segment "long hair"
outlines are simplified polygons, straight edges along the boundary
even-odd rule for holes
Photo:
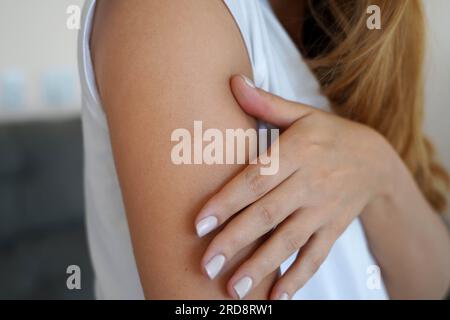
[[[425,40],[425,28],[422,4],[420,0],[309,0],[304,26],[304,38],[301,44],[311,68],[321,83],[324,94],[328,97],[335,112],[342,116],[367,125],[381,133],[392,145],[406,164],[429,203],[438,212],[445,211],[447,203],[446,194],[450,188],[450,180],[446,171],[435,159],[433,147],[423,132],[424,86],[423,67]],[[377,5],[381,10],[381,30],[369,30],[366,24],[368,19],[367,8],[371,5]]]

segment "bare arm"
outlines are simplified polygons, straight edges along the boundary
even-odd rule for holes
[[[209,200],[197,218],[197,222],[212,214],[218,215],[219,221],[231,221],[212,241],[203,257],[204,263],[219,252],[230,258],[243,247],[273,228],[270,236],[252,257],[243,264],[231,277],[230,284],[245,276],[250,278],[256,284],[299,248],[300,253],[287,271],[278,279],[271,293],[271,298],[289,298],[313,276],[327,256],[333,244],[355,217],[361,214],[371,248],[381,268],[390,297],[395,299],[418,298],[443,298],[450,281],[450,243],[449,234],[442,220],[428,205],[404,163],[389,143],[378,133],[368,127],[305,105],[283,99],[249,85],[242,77],[234,77],[231,86],[236,99],[247,113],[283,129],[283,133],[275,143],[280,149],[280,169],[274,176],[260,176],[258,183],[249,189],[246,177],[256,175],[259,169],[249,166]],[[227,208],[220,211],[213,208]],[[246,290],[242,295],[252,291]]]
[[[157,299],[205,299],[228,298],[224,284],[234,268],[253,251],[254,245],[250,246],[227,266],[226,272],[212,282],[201,272],[200,259],[211,237],[197,238],[193,224],[194,218],[206,200],[243,167],[238,165],[174,165],[171,161],[171,133],[178,128],[192,129],[194,120],[202,120],[204,128],[254,128],[256,123],[239,108],[229,88],[229,77],[236,73],[251,74],[251,69],[243,42],[232,18],[221,0],[122,1],[109,0],[98,3],[91,42],[98,87],[107,116],[115,161],[125,205],[139,272],[146,298]],[[265,300],[276,275],[272,273],[248,298]]]
[[[393,299],[443,299],[450,285],[450,239],[448,230],[442,218],[434,212],[420,191],[410,173],[397,155],[393,155],[388,163],[392,164],[392,179],[393,185],[387,189],[387,196],[369,207],[361,216],[371,248],[381,268],[388,292]]]

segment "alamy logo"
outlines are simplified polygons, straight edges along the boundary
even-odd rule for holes
[[[70,30],[78,30],[80,29],[81,15],[81,9],[79,6],[75,5],[71,5],[67,7],[66,12],[69,15],[66,22],[66,27]]]
[[[367,278],[366,285],[369,290],[380,290],[382,285],[381,271],[379,266],[375,265],[369,265],[366,270]]]
[[[367,28],[370,30],[380,30],[381,28],[381,10],[379,6],[377,5],[369,5],[367,9],[367,14],[371,14],[370,15],[366,22]]]
[[[79,266],[77,265],[69,265],[66,270],[66,274],[70,274],[69,275],[66,281],[66,285],[69,290],[75,290],[73,289],[80,290],[81,288],[81,270]]]
[[[260,175],[274,175],[278,172],[279,166],[279,129],[273,129],[262,129],[258,130],[254,129],[226,129],[224,134],[220,129],[209,128],[203,132],[203,121],[194,121],[193,138],[189,129],[180,128],[173,131],[171,135],[171,141],[176,143],[173,147],[171,153],[171,161],[176,165],[207,164],[205,165],[224,164],[246,164],[247,158],[249,164],[260,164]],[[267,150],[269,137],[272,142],[270,150]]]

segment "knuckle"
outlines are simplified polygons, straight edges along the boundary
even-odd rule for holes
[[[303,244],[302,237],[299,236],[292,232],[287,232],[283,237],[284,247],[287,252],[291,253],[299,249],[302,245]]]
[[[251,192],[254,196],[259,198],[261,196],[267,191],[267,181],[266,176],[263,176],[259,174],[259,170],[256,169],[248,170],[245,175],[245,180],[248,187]]]
[[[314,274],[318,271],[324,260],[324,256],[322,253],[318,252],[313,254],[312,254],[310,258],[309,259],[309,270],[310,274]]]
[[[304,147],[306,147],[308,143],[308,139],[306,135],[303,132],[299,131],[293,133],[291,139],[293,140],[293,144],[299,147],[296,150],[304,150]],[[299,151],[298,152],[301,154],[301,152]]]
[[[319,192],[325,190],[327,190],[329,185],[332,178],[332,175],[329,170],[321,168],[317,169],[313,176],[311,178],[311,187],[314,191],[315,192]]]
[[[212,240],[214,241],[213,247],[214,246],[221,249],[228,257],[233,256],[243,245],[244,240],[240,234],[241,233],[228,232],[226,233],[222,233],[217,236],[216,239]]]
[[[319,255],[311,257],[310,265],[309,270],[310,273],[313,274],[317,272],[322,264],[323,261],[322,256]]]
[[[260,207],[259,205],[258,211],[260,218],[262,222],[265,227],[272,227],[276,222],[275,212],[272,209],[265,205],[261,205]]]

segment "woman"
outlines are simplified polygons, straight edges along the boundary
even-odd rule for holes
[[[85,141],[85,178],[89,242],[97,280],[96,286],[98,298],[203,299],[249,298],[254,299],[330,299],[443,298],[450,283],[450,240],[448,232],[438,213],[445,209],[449,181],[446,171],[434,160],[431,145],[422,134],[423,89],[422,70],[424,29],[420,1],[334,1],[264,0],[129,1],[110,0],[87,2],[80,41],[83,94],[83,126]],[[273,146],[279,146],[279,170],[275,175],[263,176],[259,172],[260,165],[177,165],[171,161],[172,133],[179,128],[192,129],[194,121],[202,121],[203,127],[220,130],[257,128],[256,120],[279,127],[283,132]],[[366,27],[367,9],[370,4],[377,4],[381,11],[382,30],[370,30]]]

